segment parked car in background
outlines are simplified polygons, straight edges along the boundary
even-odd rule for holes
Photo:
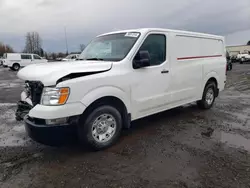
[[[8,67],[16,71],[20,69],[20,67],[24,67],[28,65],[41,63],[45,63],[49,61],[45,59],[44,59],[36,54],[20,53],[5,53],[3,57],[3,63],[4,67]]]
[[[227,71],[231,71],[232,69],[232,63],[230,59],[228,60],[227,61]]]
[[[240,53],[237,55],[237,59],[241,62],[239,63],[242,64],[247,61],[250,61],[250,52],[246,52],[242,53]]]
[[[230,56],[228,52],[226,52],[227,66],[227,71],[228,71],[232,70],[232,62]]]
[[[80,54],[71,54],[66,57],[60,60],[63,61],[74,61],[78,58]]]
[[[237,61],[237,55],[232,55],[230,58],[232,63],[238,62]]]
[[[201,109],[211,109],[216,98],[224,88],[226,80],[226,59],[224,37],[213,35],[183,31],[145,28],[145,29],[119,31],[101,35],[95,38],[85,49],[74,64],[70,62],[52,63],[48,65],[32,65],[24,68],[18,72],[18,77],[26,82],[27,87],[21,95],[21,100],[25,101],[29,99],[32,104],[31,109],[24,118],[26,130],[31,138],[39,142],[49,145],[53,145],[65,141],[67,136],[77,133],[79,140],[83,145],[87,144],[96,150],[107,148],[116,142],[123,128],[129,128],[132,121],[157,113],[189,103],[196,102]]]
[[[59,61],[60,61],[64,58],[59,57],[54,60]]]
[[[3,64],[3,57],[0,57],[0,66],[4,65]]]

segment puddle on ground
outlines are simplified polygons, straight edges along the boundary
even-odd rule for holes
[[[250,118],[250,108],[245,108],[243,111],[243,113],[248,113],[249,115],[249,120]]]
[[[8,88],[21,87],[24,85],[20,83],[0,83],[0,87],[3,88]]]
[[[231,116],[235,116],[236,118],[241,120],[244,121],[248,119],[249,118],[248,114],[243,114],[242,112],[240,113],[234,112],[230,112]]]
[[[245,131],[250,131],[250,118],[249,120],[245,120],[245,121],[240,123],[239,121],[239,123],[235,122],[224,122],[226,121],[222,122],[226,124],[230,127],[228,128],[235,129],[239,129]]]
[[[250,96],[245,94],[241,94],[237,95],[224,95],[219,97],[219,99],[233,99],[246,98],[246,99],[250,98]]]
[[[238,134],[234,134],[223,132],[219,132],[221,133],[217,134],[218,139],[223,143],[224,143],[232,147],[241,148],[250,152],[250,139],[246,139],[246,138]]]

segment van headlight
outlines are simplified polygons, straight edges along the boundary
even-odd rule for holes
[[[61,105],[65,104],[68,98],[70,93],[70,89],[67,87],[59,88],[45,87],[43,90],[42,96],[41,99],[41,104],[44,105]]]

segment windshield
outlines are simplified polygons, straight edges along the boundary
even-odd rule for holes
[[[84,50],[81,54],[78,59],[83,60],[89,60],[110,61],[119,61],[125,58],[141,34],[137,32],[132,32],[130,33],[124,33],[112,34],[98,37],[91,42]]]
[[[66,59],[71,59],[72,55],[69,55],[64,58]]]
[[[7,59],[7,54],[5,54],[7,53],[3,54],[3,59]]]

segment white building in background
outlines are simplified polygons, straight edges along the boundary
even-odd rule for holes
[[[250,52],[250,45],[240,45],[236,46],[227,46],[226,48],[230,55],[236,55],[240,53],[243,53],[247,51]]]

